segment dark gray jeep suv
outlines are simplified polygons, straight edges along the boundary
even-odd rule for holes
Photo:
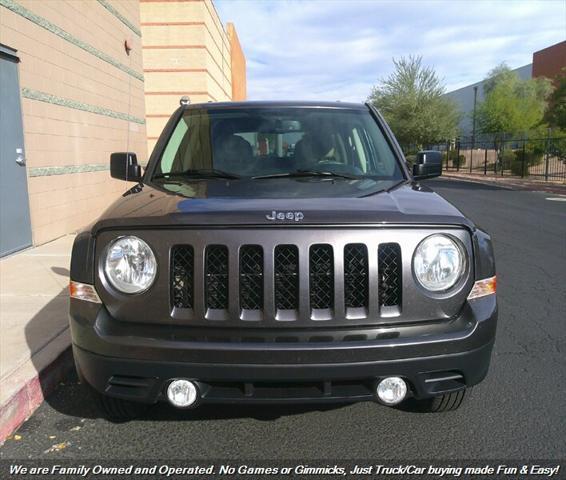
[[[421,151],[411,173],[393,134],[377,111],[370,105],[339,103],[277,102],[214,103],[190,105],[183,101],[163,130],[143,174],[132,152],[111,155],[111,176],[136,183],[92,225],[76,237],[72,253],[70,319],[74,355],[79,376],[95,395],[107,416],[117,419],[135,416],[149,405],[165,399],[181,409],[207,403],[347,402],[366,400],[429,411],[448,411],[461,405],[467,389],[481,381],[487,373],[496,330],[495,266],[490,237],[445,200],[417,181],[440,174],[440,152]]]

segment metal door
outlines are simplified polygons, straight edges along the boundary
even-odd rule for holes
[[[16,52],[0,44],[0,257],[32,245],[32,240],[27,183],[20,97],[18,71],[18,64],[19,60],[14,54]]]

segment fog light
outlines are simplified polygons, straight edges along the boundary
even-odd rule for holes
[[[183,379],[179,379],[171,382],[168,387],[167,394],[168,399],[174,407],[185,408],[191,406],[196,402],[198,395],[197,387],[193,382]]]
[[[395,405],[403,401],[407,393],[407,385],[405,381],[398,377],[387,377],[379,382],[376,391],[378,397],[381,402],[387,405]]]

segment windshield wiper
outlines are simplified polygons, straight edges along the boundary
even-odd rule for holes
[[[239,175],[227,172],[217,169],[191,169],[181,172],[174,172],[162,174],[157,174],[153,176],[154,179],[169,178],[179,177],[198,178],[210,178],[233,179],[237,179],[241,178]]]
[[[326,177],[335,178],[356,179],[360,179],[361,177],[357,175],[346,174],[329,171],[307,170],[295,170],[297,171],[255,176],[251,179],[259,179],[282,178],[288,178],[311,177]]]

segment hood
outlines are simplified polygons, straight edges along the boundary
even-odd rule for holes
[[[139,184],[129,190],[106,210],[94,225],[93,232],[107,228],[128,228],[194,226],[213,226],[338,225],[374,225],[378,224],[459,225],[473,228],[473,224],[457,209],[429,188],[418,183],[406,182],[391,188],[391,182],[376,182],[372,180],[349,180],[293,179],[281,179],[238,181],[214,180],[164,183],[159,185]]]

